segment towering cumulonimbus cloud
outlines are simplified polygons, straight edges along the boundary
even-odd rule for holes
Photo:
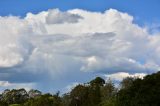
[[[147,73],[157,72],[160,68],[160,58],[159,54],[160,50],[160,34],[150,34],[145,27],[141,27],[134,23],[133,24],[134,17],[126,13],[120,12],[114,9],[109,9],[102,13],[98,12],[93,12],[84,10],[76,9],[70,10],[63,12],[57,9],[50,9],[50,10],[41,12],[37,14],[28,13],[25,18],[21,18],[13,16],[0,17],[0,77],[1,81],[7,81],[9,82],[0,84],[0,86],[7,85],[14,85],[17,83],[29,83],[27,84],[34,83],[38,87],[42,87],[41,85],[45,84],[52,88],[52,84],[56,84],[60,77],[64,77],[61,80],[61,85],[59,87],[67,85],[67,83],[72,83],[80,81],[86,81],[89,77],[99,74],[103,74],[107,76],[116,76],[121,78],[124,74],[117,74],[121,72],[125,73],[125,76],[131,76],[136,74],[144,75]],[[13,82],[14,84],[8,84]]]

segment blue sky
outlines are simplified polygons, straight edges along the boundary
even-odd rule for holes
[[[159,57],[160,49],[160,15],[158,12],[160,9],[160,1],[158,0],[102,0],[0,0],[0,91],[7,88],[19,88],[23,87],[27,89],[33,88],[42,90],[44,92],[61,90],[63,92],[67,91],[78,83],[86,82],[97,76],[102,76],[106,81],[110,76],[116,83],[128,76],[132,77],[137,76],[142,77],[149,73],[157,72],[160,68],[160,55]]]
[[[160,5],[159,7],[160,1],[158,0],[85,0],[87,1],[81,0],[1,0],[0,3],[0,15],[2,16],[6,16],[11,14],[14,15],[22,16],[22,17],[26,15],[26,13],[30,12],[35,13],[53,8],[59,8],[59,9],[64,11],[67,10],[77,8],[93,11],[98,11],[102,12],[106,10],[106,9],[113,8],[123,12],[126,12],[130,14],[135,17],[135,20],[138,24],[143,25],[144,23],[159,22],[160,18],[160,14],[157,13],[158,10],[160,10]]]

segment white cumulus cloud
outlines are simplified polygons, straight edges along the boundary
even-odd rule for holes
[[[109,78],[115,81],[120,81],[127,77],[132,77],[135,78],[133,77],[138,78],[142,78],[147,75],[144,73],[139,73],[131,74],[124,72],[117,72],[119,73],[109,74],[108,75],[106,74],[105,76],[107,80]]]
[[[24,18],[20,18],[15,16],[0,17],[0,73],[5,74],[0,79],[1,80],[11,81],[16,83],[35,82],[40,84],[45,83],[49,81],[53,81],[54,83],[63,77],[63,80],[68,80],[64,83],[69,83],[81,80],[88,79],[89,76],[97,73],[110,74],[122,72],[123,76],[130,76],[129,72],[130,73],[150,73],[158,71],[160,68],[160,58],[159,54],[160,50],[159,43],[160,39],[160,35],[158,33],[154,34],[150,34],[148,30],[144,27],[139,26],[133,22],[134,17],[126,13],[124,13],[114,9],[109,9],[102,13],[100,12],[94,12],[78,9],[69,10],[64,12],[57,9],[49,9],[51,10],[41,12],[37,14],[29,13]]]

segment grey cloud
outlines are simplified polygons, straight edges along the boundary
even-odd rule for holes
[[[55,10],[51,10],[48,12],[48,16],[46,18],[46,23],[49,24],[56,24],[71,23],[76,23],[80,20],[78,19],[82,19],[82,17],[76,14],[72,14],[67,12],[62,12],[57,9]]]

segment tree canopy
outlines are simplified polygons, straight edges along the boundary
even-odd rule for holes
[[[134,78],[128,77],[122,80],[120,88],[116,88],[114,84],[111,80],[105,81],[102,77],[98,77],[90,81],[86,84],[80,84],[75,87],[69,92],[65,94],[60,96],[59,92],[55,94],[49,94],[51,93],[44,94],[38,90],[31,89],[28,93],[25,89],[14,89],[10,90],[8,89],[4,90],[0,96],[0,106],[160,106],[160,72],[156,73],[153,73],[155,74],[145,76],[143,79],[138,78]]]

